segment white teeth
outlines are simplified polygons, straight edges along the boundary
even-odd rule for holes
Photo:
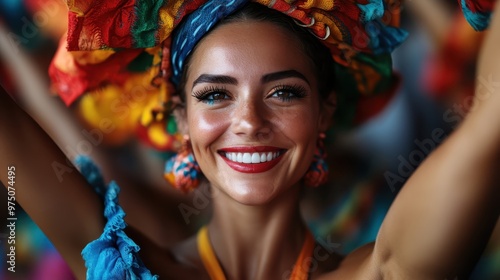
[[[260,156],[260,162],[266,162],[267,161],[267,157],[265,153],[262,153]]]
[[[252,161],[251,154],[249,153],[243,153],[243,163],[251,163]]]
[[[232,161],[242,163],[260,163],[270,161],[278,157],[279,156],[279,152],[275,152],[259,153],[256,152],[252,153],[240,153],[230,152],[232,153],[227,153],[225,154],[226,158],[227,158]]]
[[[257,153],[253,153],[251,157],[251,163],[260,163],[260,155]]]

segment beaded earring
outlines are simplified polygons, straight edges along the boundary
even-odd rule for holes
[[[173,187],[180,190],[185,193],[187,193],[197,188],[200,182],[202,174],[200,168],[193,155],[190,141],[188,136],[184,136],[181,148],[176,155],[166,162],[164,177]]]
[[[313,160],[309,168],[304,177],[305,182],[306,186],[311,187],[317,187],[327,182],[328,174],[328,166],[326,160],[327,156],[326,151],[324,145],[324,140],[326,137],[325,133],[320,133],[317,141],[317,145],[315,153],[313,157]]]

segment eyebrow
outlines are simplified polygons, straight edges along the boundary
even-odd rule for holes
[[[204,83],[224,84],[228,84],[237,85],[238,83],[237,79],[233,77],[224,75],[201,74],[193,83],[192,88],[194,88],[197,84]],[[287,78],[295,77],[304,80],[307,84],[311,84],[306,77],[301,73],[295,70],[287,70],[283,71],[275,72],[264,75],[261,79],[261,83],[267,83]]]
[[[193,82],[193,86],[192,86],[194,89],[194,86],[200,83],[207,83],[226,84],[230,84],[237,85],[238,81],[233,77],[224,75],[220,75],[202,74]]]
[[[267,74],[262,77],[261,80],[262,83],[266,83],[282,79],[294,77],[299,78],[303,80],[309,85],[310,85],[310,83],[306,77],[301,73],[295,70],[286,70],[284,71],[276,72]]]

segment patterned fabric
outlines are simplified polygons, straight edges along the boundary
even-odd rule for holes
[[[94,279],[98,280],[105,279],[125,279],[129,280],[140,279],[158,279],[158,276],[153,276],[140,259],[138,253],[140,248],[133,240],[128,237],[124,231],[126,224],[124,220],[125,214],[118,202],[118,194],[120,190],[119,186],[113,181],[106,187],[99,170],[89,158],[85,157],[78,157],[76,163],[82,173],[88,181],[101,196],[104,202],[104,215],[107,220],[103,233],[98,239],[91,242],[82,250],[82,256],[85,262],[87,269],[86,279],[90,280]]]
[[[398,77],[393,74],[390,52],[404,40],[407,34],[399,29],[400,1],[392,0],[220,0],[186,0],[154,1],[121,0],[109,1],[87,0],[69,0],[69,26],[67,40],[67,50],[62,45],[50,68],[50,74],[54,89],[69,106],[79,99],[78,110],[90,127],[100,128],[104,119],[116,124],[105,138],[112,144],[120,143],[135,135],[160,150],[175,151],[180,147],[179,136],[166,129],[174,126],[165,113],[168,106],[173,99],[174,85],[179,79],[184,60],[199,39],[221,19],[248,2],[256,2],[289,15],[323,41],[330,50],[337,65],[335,80],[339,86],[338,99],[339,108],[335,117],[337,126],[349,127],[363,122],[384,108],[397,88]],[[479,28],[486,26],[493,4],[493,0],[460,0],[466,16]]]
[[[224,1],[220,0],[150,1],[123,0],[119,1],[67,1],[70,8],[67,50],[62,43],[49,71],[53,88],[68,106],[78,100],[77,110],[90,128],[100,128],[102,119],[106,119],[115,124],[113,131],[106,133],[105,140],[111,144],[119,144],[135,134],[159,150],[174,151],[180,147],[179,136],[165,131],[167,127],[173,126],[162,109],[172,100],[173,84],[156,78],[162,74],[176,83],[185,58],[199,39],[222,18],[233,12],[250,0],[240,0]],[[377,97],[375,103],[386,104],[391,95],[392,84],[397,81],[392,74],[390,53],[406,36],[405,32],[397,28],[399,20],[399,1],[391,0],[324,1],[254,0],[259,3],[287,14],[303,25],[307,26],[319,38],[323,38],[338,65],[338,79],[343,84],[341,89],[345,96],[339,96],[340,108],[337,122],[341,124],[358,123],[378,112],[384,106],[375,106],[362,114],[353,114],[362,103],[360,99]],[[160,69],[162,57],[171,57],[173,69],[177,74],[172,76],[169,59]]]
[[[88,1],[84,3],[73,1],[69,3],[70,13],[70,23],[68,33],[68,50],[91,50],[115,48],[147,48],[156,46],[168,39],[174,30],[181,29],[175,36],[180,42],[174,41],[174,45],[184,45],[177,49],[180,57],[174,57],[177,52],[172,52],[173,69],[178,74],[184,59],[201,37],[222,18],[236,10],[248,1],[240,0],[224,1],[220,0],[204,1],[175,1],[157,2],[150,4],[131,1],[116,1],[119,3],[105,4],[100,1]],[[365,94],[385,90],[388,80],[381,89],[377,89],[381,80],[391,79],[391,60],[386,56],[405,39],[407,33],[395,27],[399,26],[400,1],[390,0],[324,1],[256,0],[254,1],[287,14],[310,28],[318,38],[325,38],[325,42],[337,62],[349,68],[354,76],[357,90]],[[386,59],[370,57],[370,55],[383,55]]]
[[[233,0],[229,1],[209,1],[204,4],[187,16],[174,32],[174,39],[171,46],[171,62],[173,74],[171,79],[174,84],[179,84],[182,72],[184,61],[199,41],[219,20],[224,18],[231,14],[249,1],[246,0]]]

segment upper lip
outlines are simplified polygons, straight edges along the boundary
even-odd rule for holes
[[[217,150],[220,152],[230,152],[247,153],[251,153],[256,152],[260,153],[267,152],[275,152],[284,150],[284,149],[276,147],[270,146],[238,146],[234,147],[230,147],[224,148]]]

